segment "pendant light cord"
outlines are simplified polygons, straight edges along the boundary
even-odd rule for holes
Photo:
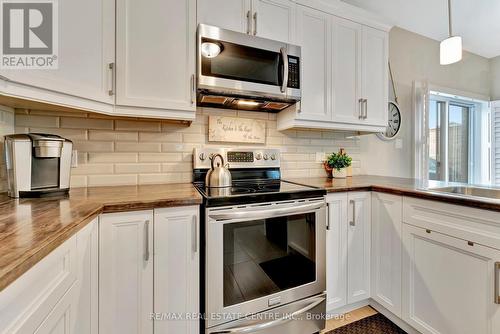
[[[448,0],[448,11],[449,27],[449,37],[452,37],[452,25],[451,8],[451,0]]]

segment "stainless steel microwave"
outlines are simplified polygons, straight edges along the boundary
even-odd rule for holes
[[[201,106],[261,111],[278,112],[301,100],[301,47],[295,45],[254,36],[206,25],[200,24],[198,28],[197,89],[197,104]]]

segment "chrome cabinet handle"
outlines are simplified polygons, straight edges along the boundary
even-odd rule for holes
[[[198,233],[197,216],[195,215],[193,215],[192,219],[193,243],[193,247],[194,253],[197,253],[198,251]]]
[[[246,18],[247,16],[247,34],[251,34],[251,12],[249,9],[247,12]]]
[[[254,30],[253,35],[257,35],[257,17],[258,13],[256,11],[253,16],[254,20]]]
[[[323,294],[314,299],[310,304],[292,313],[287,314],[281,318],[276,319],[268,322],[263,323],[259,323],[255,325],[233,328],[225,329],[212,333],[215,334],[223,334],[246,333],[250,333],[263,331],[270,328],[278,326],[298,318],[301,315],[309,311],[322,303],[326,300],[325,295]]]
[[[113,96],[115,93],[115,63],[109,63],[108,66],[109,71],[110,69],[111,77],[111,88],[108,92],[109,96]]]
[[[495,262],[495,277],[494,281],[495,285],[495,290],[494,288],[495,293],[494,300],[495,304],[500,304],[500,286],[499,288],[500,282],[500,262]]]
[[[194,104],[195,88],[195,76],[193,73],[191,76],[191,94],[190,96],[191,100],[191,104]]]
[[[282,85],[280,89],[283,93],[286,91],[288,83],[289,71],[288,55],[287,54],[286,48],[282,47],[281,49],[280,47],[280,53],[282,58],[283,64],[283,81]]]
[[[144,235],[145,233],[144,239],[145,237],[144,244],[144,261],[149,261],[150,254],[149,251],[149,220],[146,220],[144,226]]]
[[[364,99],[360,98],[358,101],[359,106],[358,115],[358,119],[363,119],[363,105]]]
[[[366,99],[364,99],[364,115],[363,119],[367,119],[368,107],[368,100]]]
[[[329,209],[330,205],[328,204],[327,203],[327,208],[328,212],[327,210],[328,213],[326,217],[326,230],[330,230],[330,218]]]
[[[355,200],[350,200],[350,204],[352,204],[352,220],[350,222],[350,226],[353,226],[353,228],[356,224],[356,207],[355,203],[356,204]]]

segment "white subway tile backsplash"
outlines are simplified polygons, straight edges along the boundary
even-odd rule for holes
[[[115,142],[115,151],[118,152],[161,152],[161,143],[143,142],[137,142],[139,143],[131,142]]]
[[[276,130],[276,115],[272,114],[205,108],[198,108],[196,119],[190,126],[160,120],[144,120],[110,116],[81,112],[31,110],[15,110],[16,133],[37,132],[55,133],[73,140],[78,153],[78,167],[72,170],[71,186],[76,187],[139,184],[188,182],[192,181],[192,152],[195,147],[257,147],[279,148],[282,153],[282,169],[284,178],[326,176],[321,163],[316,162],[316,152],[330,153],[344,147],[353,159],[353,174],[360,173],[360,158],[359,140],[352,133],[308,130],[289,130],[281,132]],[[240,144],[208,142],[208,119],[209,115],[221,115],[265,120],[267,129],[266,144]]]
[[[75,117],[60,117],[60,124],[61,128],[66,128],[89,129],[106,129],[113,130],[113,121],[110,119],[95,119]],[[28,117],[32,117],[30,114]],[[37,117],[43,117],[42,115]],[[16,124],[17,122],[17,116],[16,118]]]

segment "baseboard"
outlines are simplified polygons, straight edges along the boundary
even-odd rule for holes
[[[383,315],[395,324],[400,328],[409,334],[420,334],[420,332],[419,332],[409,325],[404,321],[389,311],[379,303],[372,299],[369,300],[369,305],[375,309],[375,310]]]
[[[335,316],[340,316],[344,314],[352,311],[359,308],[366,306],[370,304],[370,301],[371,300],[367,299],[338,308],[330,310],[327,310],[327,315],[331,317],[331,318],[335,318]]]

